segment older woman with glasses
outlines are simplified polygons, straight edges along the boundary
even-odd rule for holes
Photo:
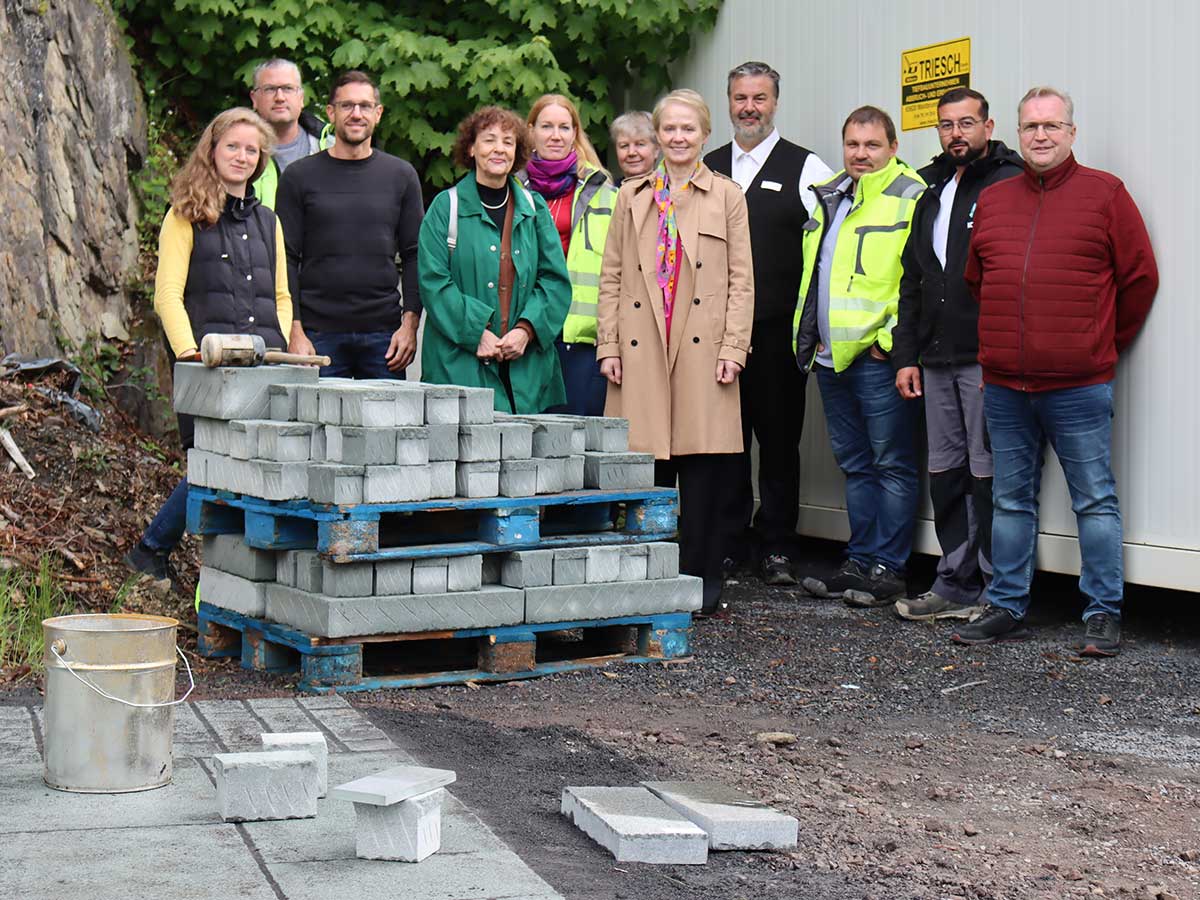
[[[651,113],[639,110],[627,112],[615,119],[610,127],[610,135],[619,165],[625,180],[647,174],[654,167],[658,153],[658,148]]]
[[[735,488],[742,444],[738,379],[749,349],[754,300],[749,229],[745,198],[735,182],[715,174],[701,162],[702,148],[711,131],[711,115],[702,97],[692,90],[676,90],[658,101],[652,117],[663,158],[650,173],[624,182],[619,191],[601,276],[597,354],[609,383],[606,414],[629,418],[631,449],[656,455],[656,483],[680,488],[681,571],[704,578],[704,613],[721,610],[722,559],[741,526]]]

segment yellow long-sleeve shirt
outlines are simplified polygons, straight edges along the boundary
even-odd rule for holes
[[[160,229],[158,266],[155,279],[154,307],[161,320],[172,350],[177,358],[197,350],[197,345],[183,301],[193,246],[193,225],[170,208]],[[285,248],[282,226],[276,221],[275,305],[281,332],[286,340],[289,336],[293,315],[293,308],[288,286]]]

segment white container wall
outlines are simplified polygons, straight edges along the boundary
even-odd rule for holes
[[[783,135],[819,153],[836,170],[841,168],[840,125],[850,110],[867,102],[887,109],[900,127],[901,52],[964,37],[971,38],[970,85],[989,97],[996,137],[1016,150],[1016,104],[1027,88],[1039,84],[1055,85],[1073,95],[1078,135],[1074,150],[1080,163],[1110,171],[1123,179],[1146,219],[1158,259],[1162,284],[1147,325],[1117,370],[1114,456],[1125,527],[1126,578],[1129,582],[1200,591],[1200,400],[1197,396],[1200,321],[1195,272],[1200,251],[1200,168],[1195,163],[1200,140],[1200,119],[1195,112],[1195,36],[1200,33],[1200,5],[1191,0],[1157,0],[1137,6],[1115,0],[1019,0],[1001,4],[937,0],[901,0],[850,5],[804,0],[727,0],[717,25],[675,69],[674,85],[699,89],[713,108],[714,129],[710,149],[731,139],[725,96],[727,70],[744,60],[766,60],[782,73],[778,127]],[[848,537],[841,477],[831,456],[815,382],[810,384],[803,446],[800,532],[839,540]],[[1074,518],[1061,470],[1050,451],[1043,478],[1038,566],[1049,571],[1078,573],[1079,559]],[[919,168],[940,150],[934,129],[900,132],[899,157]],[[926,498],[917,538],[917,550],[938,553]]]

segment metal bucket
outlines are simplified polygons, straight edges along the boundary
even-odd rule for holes
[[[53,788],[71,792],[112,793],[139,791],[165,786],[172,779],[173,706],[187,699],[174,700],[177,619],[159,616],[128,614],[89,614],[50,618],[43,621],[46,675],[44,714],[44,783]]]

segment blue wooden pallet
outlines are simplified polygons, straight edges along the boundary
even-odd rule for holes
[[[191,485],[188,496],[187,527],[194,534],[243,533],[249,546],[269,550],[315,549],[336,561],[467,554],[542,547],[661,540],[674,535],[677,525],[677,492],[669,487],[606,491],[594,490],[520,498],[464,498],[402,503],[345,505],[320,504],[305,500],[271,501]],[[625,503],[624,530],[611,531],[611,504]],[[393,545],[381,548],[381,522],[394,526]],[[430,532],[434,527],[450,521],[450,513],[457,514],[450,531]]]
[[[311,636],[284,625],[253,618],[201,602],[198,614],[198,650],[203,657],[240,657],[242,668],[278,673],[300,672],[299,690],[320,693],[423,687],[471,682],[492,682],[531,678],[620,662],[653,662],[686,657],[690,652],[691,614],[683,613],[447,631],[331,639]],[[474,661],[459,668],[428,666],[429,653],[438,654],[441,650],[473,653]],[[577,630],[593,640],[579,641],[580,654],[557,659],[570,644],[554,643],[558,633]],[[409,668],[416,671],[388,671]],[[411,652],[420,645],[421,653]]]

